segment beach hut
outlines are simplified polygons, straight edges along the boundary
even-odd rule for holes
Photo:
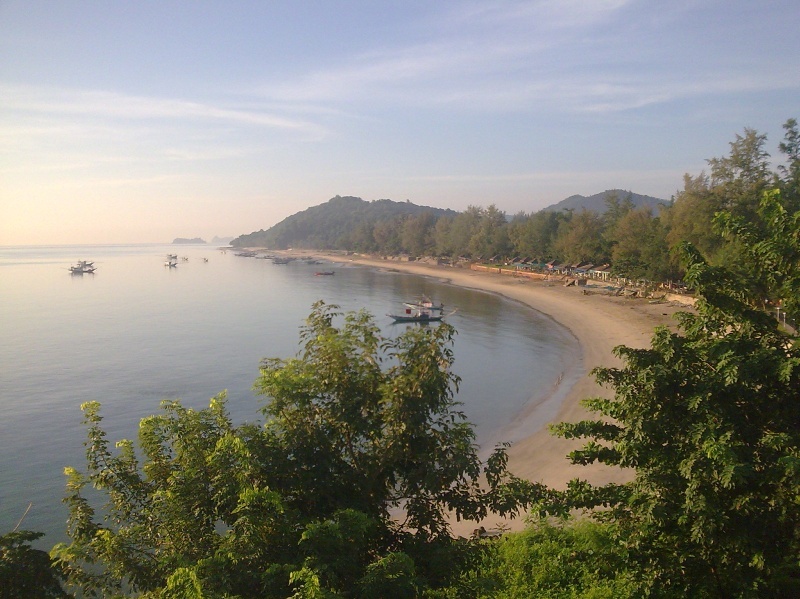
[[[611,268],[609,264],[603,264],[605,265],[595,266],[588,271],[588,273],[592,278],[604,281],[608,281],[610,278],[610,270]]]

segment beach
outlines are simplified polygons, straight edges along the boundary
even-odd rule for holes
[[[579,466],[570,464],[565,455],[580,445],[580,441],[559,439],[550,433],[547,426],[550,422],[576,422],[593,416],[581,406],[581,400],[590,397],[612,397],[614,391],[599,386],[589,372],[596,367],[617,367],[623,364],[613,354],[613,348],[620,345],[636,348],[649,347],[654,329],[658,326],[666,326],[675,331],[677,323],[673,316],[676,312],[691,310],[691,305],[674,301],[655,302],[645,299],[619,296],[593,291],[591,287],[565,286],[563,282],[542,281],[420,262],[387,260],[356,255],[319,254],[321,258],[336,262],[355,264],[437,278],[452,284],[501,295],[526,305],[548,316],[572,332],[581,346],[580,371],[564,378],[565,389],[553,389],[563,398],[554,411],[555,418],[538,419],[535,407],[527,410],[515,419],[514,441],[508,451],[510,471],[516,476],[556,488],[563,488],[572,478],[580,478],[595,484],[612,482],[621,483],[630,479],[630,472],[601,465]],[[486,528],[519,529],[525,524],[520,519],[503,522],[494,517],[482,523]],[[454,534],[468,535],[478,525],[474,523],[453,522]]]

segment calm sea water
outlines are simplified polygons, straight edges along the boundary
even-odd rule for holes
[[[424,293],[458,311],[446,318],[458,331],[454,348],[456,373],[463,378],[458,396],[484,447],[528,431],[513,428],[524,405],[543,400],[580,358],[575,339],[568,332],[544,316],[499,297],[455,287],[433,279],[350,265],[309,265],[299,261],[282,266],[206,246],[118,245],[114,246],[0,247],[0,482],[0,533],[12,530],[32,502],[22,528],[45,532],[44,548],[65,539],[64,466],[85,467],[80,403],[99,400],[110,441],[135,437],[139,419],[158,411],[162,399],[180,399],[187,407],[206,408],[210,397],[227,389],[230,409],[235,422],[257,421],[263,399],[251,392],[261,358],[295,356],[299,348],[299,329],[317,299],[340,306],[344,311],[368,309],[387,335],[395,335],[411,325],[394,325],[385,314],[400,309],[402,302]],[[93,260],[98,269],[93,275],[73,276],[67,267],[79,260]],[[188,258],[173,269],[163,266],[167,252]],[[335,270],[335,276],[313,276],[321,268]],[[553,413],[557,396],[548,410]]]

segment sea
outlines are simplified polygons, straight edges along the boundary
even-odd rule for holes
[[[65,466],[85,471],[85,435],[80,404],[98,400],[109,440],[136,439],[139,420],[159,411],[162,399],[179,399],[185,407],[206,408],[211,397],[226,390],[229,410],[235,423],[263,421],[259,409],[266,400],[251,390],[263,358],[294,358],[300,350],[299,331],[318,299],[346,311],[368,310],[385,336],[397,336],[408,327],[438,325],[396,324],[386,315],[403,309],[403,303],[424,294],[445,305],[446,321],[456,327],[454,372],[462,379],[456,399],[474,428],[482,452],[535,431],[554,416],[564,393],[564,375],[577,372],[580,353],[576,339],[568,330],[546,316],[503,297],[447,284],[445,269],[440,277],[425,277],[347,263],[309,264],[301,259],[281,266],[268,260],[238,256],[235,250],[202,245],[0,246],[0,535],[16,528],[43,532],[42,549],[66,540]],[[73,276],[68,268],[80,260],[94,261],[96,272]],[[164,265],[169,253],[179,255],[175,268]],[[314,276],[319,270],[333,270],[334,276]]]

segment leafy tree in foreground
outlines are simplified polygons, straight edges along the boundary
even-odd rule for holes
[[[776,326],[775,319],[757,308],[761,301],[729,271],[709,266],[691,246],[686,245],[687,281],[698,293],[697,313],[681,315],[682,335],[658,328],[649,349],[616,348],[625,367],[595,369],[597,380],[614,388],[616,398],[587,400],[585,405],[602,417],[598,420],[556,425],[555,431],[563,437],[589,439],[585,446],[569,455],[574,463],[599,462],[634,469],[636,478],[628,485],[593,487],[576,479],[562,498],[561,509],[605,507],[595,514],[618,523],[632,559],[637,561],[645,591],[657,596],[726,597],[785,597],[800,594],[800,352]],[[786,218],[787,229],[779,229],[757,249],[763,261],[786,265],[787,284],[797,285],[798,261],[788,264],[780,260],[789,249],[798,250],[797,218]],[[778,206],[777,199],[767,195],[759,213],[768,221]],[[779,293],[799,295],[800,288],[783,289]]]
[[[381,337],[370,316],[363,312],[346,314],[342,328],[335,327],[336,309],[319,302],[302,330],[303,350],[296,359],[265,359],[255,387],[267,397],[265,426],[232,426],[223,395],[212,399],[210,407],[196,412],[175,402],[164,402],[163,412],[140,422],[138,451],[130,440],[120,441],[113,452],[102,429],[98,403],[83,405],[88,430],[86,475],[68,468],[69,544],[57,546],[52,552],[71,583],[89,596],[113,597],[128,592],[144,597],[348,597],[417,597],[424,589],[445,585],[469,555],[472,544],[450,538],[447,513],[474,520],[494,511],[513,516],[524,504],[516,498],[537,488],[507,475],[505,451],[500,447],[484,465],[477,457],[473,430],[458,410],[454,397],[459,378],[452,373],[452,327],[414,328],[392,340]],[[108,502],[97,512],[100,497]]]
[[[43,533],[20,530],[16,530],[0,536],[0,599],[29,599],[66,598],[71,597],[63,591],[58,570],[52,567],[50,558],[46,552],[32,548],[29,543],[42,537]]]

